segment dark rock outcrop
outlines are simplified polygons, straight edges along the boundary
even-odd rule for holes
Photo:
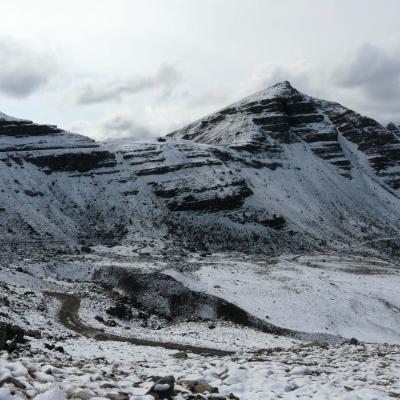
[[[20,137],[35,136],[40,136],[53,135],[58,134],[63,132],[62,130],[53,125],[42,125],[36,124],[31,121],[27,120],[22,120],[12,119],[10,120],[2,119],[0,114],[0,135]]]
[[[71,171],[86,172],[97,168],[112,167],[116,166],[115,155],[107,151],[94,151],[90,152],[78,152],[61,154],[29,156],[25,157],[27,161],[43,168],[47,168],[53,171]]]
[[[6,350],[10,352],[14,351],[18,345],[25,342],[25,337],[24,339],[25,331],[18,326],[3,322],[0,321],[0,350]]]

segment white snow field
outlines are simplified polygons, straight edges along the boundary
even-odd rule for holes
[[[223,257],[219,255],[193,260],[193,266],[188,262],[189,273],[172,270],[167,272],[190,288],[216,295],[236,304],[251,313],[276,325],[309,332],[325,332],[349,338],[354,337],[364,341],[386,343],[400,343],[400,277],[397,264],[370,257],[344,256],[326,254],[311,256],[280,256],[273,260],[259,260],[255,263],[251,257]]]

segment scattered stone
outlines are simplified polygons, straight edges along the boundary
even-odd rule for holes
[[[61,353],[65,353],[65,351],[63,347],[61,346],[56,346],[54,349],[54,350],[59,352]]]
[[[96,315],[94,318],[98,321],[102,323],[104,323],[104,318],[102,316]]]
[[[4,385],[5,384],[11,384],[20,389],[24,389],[26,388],[25,384],[19,381],[19,380],[12,376],[6,373],[7,374],[3,374],[3,375],[0,379],[0,387]]]
[[[43,196],[43,193],[41,192],[37,192],[30,190],[24,190],[24,193],[29,196],[31,197],[42,196]]]
[[[108,321],[104,321],[104,324],[107,326],[112,327],[116,327],[118,325],[115,320],[106,320]]]
[[[173,355],[174,358],[183,360],[188,359],[188,356],[186,352],[178,352],[174,354]]]
[[[129,400],[130,397],[129,394],[121,392],[109,392],[111,393],[107,393],[104,397],[111,400]]]
[[[121,303],[118,303],[117,305],[113,307],[109,307],[106,311],[107,314],[113,317],[124,320],[127,320],[132,318],[132,312],[130,308],[125,304]]]
[[[75,398],[83,400],[88,400],[92,398],[96,397],[96,394],[91,390],[86,388],[77,391],[72,394],[72,397]]]
[[[207,395],[207,399],[216,400],[226,400],[226,396],[216,393],[211,393]]]
[[[348,342],[348,344],[358,346],[360,344],[359,340],[353,337],[354,338],[351,338]]]
[[[0,321],[0,350],[6,350],[10,352],[14,351],[18,345],[25,343],[25,337],[24,339],[25,332],[22,328],[5,322]]]
[[[196,393],[218,393],[218,388],[212,387],[211,385],[207,384],[197,384],[193,387],[193,391]]]
[[[152,395],[157,399],[171,399],[171,398],[174,394],[174,390],[175,378],[172,376],[167,376],[159,379],[156,382],[150,389],[146,394],[148,394]]]

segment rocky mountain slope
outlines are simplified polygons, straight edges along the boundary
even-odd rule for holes
[[[398,135],[400,134],[400,125],[397,125],[392,122],[391,122],[387,125],[387,129],[392,132]]]
[[[395,131],[338,104],[313,98],[300,93],[287,82],[281,82],[163,138],[141,142],[126,140],[97,143],[90,139],[64,131],[52,125],[41,125],[0,114],[0,238],[3,249],[19,247],[66,245],[73,247],[103,243],[136,245],[165,252],[184,247],[193,250],[232,250],[276,252],[359,245],[378,238],[400,236],[400,139]]]

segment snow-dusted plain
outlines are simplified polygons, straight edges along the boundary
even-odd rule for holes
[[[376,258],[322,254],[323,255],[291,256],[286,255],[278,257],[274,260],[261,258],[255,262],[253,258],[212,256],[208,258],[193,260],[193,264],[189,263],[188,273],[172,270],[168,272],[189,287],[215,294],[239,305],[248,311],[277,325],[312,332],[327,332],[345,337],[356,337],[364,341],[379,342],[400,343],[400,279],[397,263],[392,263]]]

